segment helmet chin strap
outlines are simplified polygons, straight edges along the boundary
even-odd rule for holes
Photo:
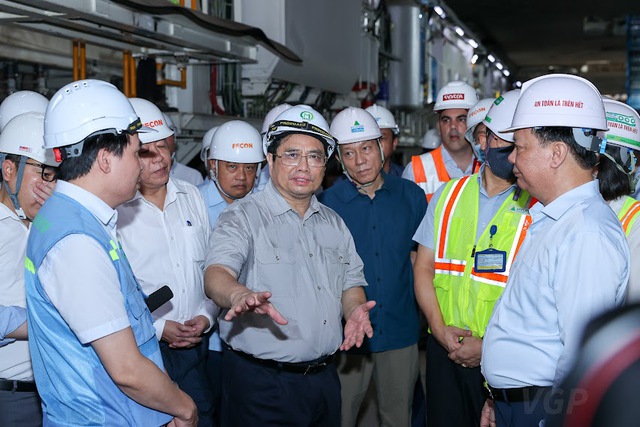
[[[632,179],[634,174],[633,171],[626,170],[625,168],[616,161],[614,159],[609,153],[604,152],[600,154],[607,158],[615,164],[618,170],[627,175]]]
[[[6,180],[3,179],[3,185],[9,196],[14,206],[17,216],[22,220],[33,221],[27,217],[20,205],[18,198],[18,194],[20,190],[26,162],[26,157],[21,155],[21,159],[18,166],[18,170],[16,184],[16,189],[15,193],[11,192]]]
[[[215,171],[210,170],[209,175],[211,179],[214,183],[219,192],[230,199],[234,200],[238,200],[243,198],[245,196],[239,197],[235,197],[225,192],[222,188],[218,181],[218,168],[219,164],[217,158],[215,161]],[[256,172],[256,176],[254,186],[248,194],[252,193],[259,178],[260,173],[261,169],[261,164],[258,164]]]

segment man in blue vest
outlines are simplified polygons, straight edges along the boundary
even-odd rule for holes
[[[25,278],[27,297],[29,337],[35,377],[42,400],[44,425],[160,426],[169,423],[173,426],[195,426],[198,420],[194,402],[165,375],[151,316],[138,283],[116,237],[116,206],[132,198],[135,193],[141,168],[138,156],[140,121],[126,97],[111,84],[96,80],[83,80],[66,85],[54,95],[45,114],[44,141],[61,162],[59,179],[55,192],[45,203],[35,218],[28,241]]]

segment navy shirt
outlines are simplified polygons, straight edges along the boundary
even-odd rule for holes
[[[364,263],[365,278],[369,286],[364,289],[368,300],[375,300],[377,304],[370,314],[374,335],[372,339],[366,339],[362,347],[353,352],[378,352],[407,347],[416,343],[419,336],[418,310],[414,292],[412,266],[410,260],[410,253],[414,246],[412,238],[426,212],[427,206],[423,191],[413,182],[383,173],[384,183],[372,199],[366,195],[358,192],[354,184],[348,180],[340,181],[324,192],[318,197],[321,202],[335,210],[342,217],[353,236],[357,251]]]

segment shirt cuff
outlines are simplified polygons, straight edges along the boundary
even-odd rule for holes
[[[153,322],[156,332],[156,336],[159,342],[160,340],[161,342],[163,331],[166,323],[166,319],[159,318]]]

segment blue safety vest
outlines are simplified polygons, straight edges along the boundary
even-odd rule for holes
[[[170,421],[172,417],[139,404],[124,394],[111,379],[91,345],[81,343],[46,295],[38,278],[37,271],[49,250],[59,241],[70,234],[84,234],[96,240],[110,257],[117,272],[130,324],[140,352],[156,364],[160,369],[164,369],[151,315],[145,304],[141,289],[119,244],[113,241],[96,218],[84,207],[76,201],[55,191],[40,210],[31,228],[27,249],[25,280],[27,297],[29,338],[34,374],[43,405],[44,426],[160,426]],[[83,263],[82,259],[70,260],[68,268],[73,269],[75,263]]]

